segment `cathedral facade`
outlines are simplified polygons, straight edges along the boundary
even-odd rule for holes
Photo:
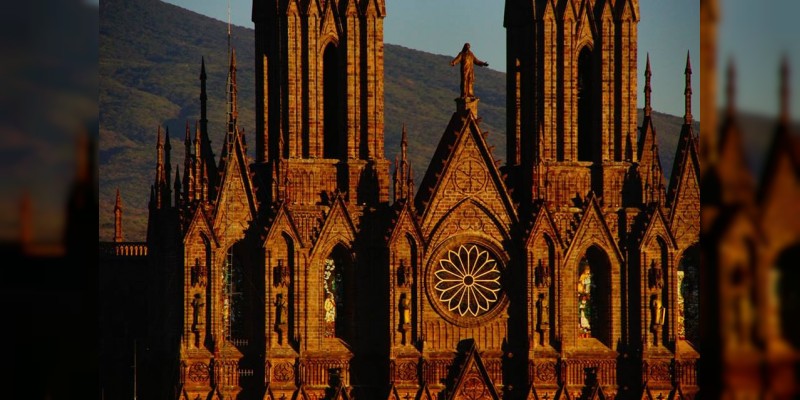
[[[462,66],[462,92],[424,176],[415,181],[407,157],[406,131],[394,164],[385,157],[383,114],[383,36],[384,0],[260,0],[252,2],[256,41],[256,110],[255,159],[248,158],[246,141],[237,124],[236,56],[231,50],[228,90],[228,126],[219,161],[214,158],[208,137],[204,65],[201,70],[201,119],[184,133],[183,174],[172,172],[170,136],[158,137],[156,178],[152,188],[146,249],[137,250],[158,272],[158,314],[164,345],[159,354],[166,397],[182,399],[450,399],[693,398],[698,391],[699,171],[697,136],[691,125],[691,62],[686,63],[686,113],[668,186],[663,173],[651,114],[649,61],[646,72],[644,120],[637,124],[637,50],[638,0],[586,0],[506,1],[507,57],[507,151],[505,164],[494,158],[472,89],[471,68],[482,63],[466,47],[455,61]]]

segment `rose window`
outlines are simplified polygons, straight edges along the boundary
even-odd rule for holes
[[[500,281],[501,272],[498,268],[498,263],[489,252],[474,245],[462,245],[456,250],[449,250],[443,258],[439,260],[438,265],[434,272],[434,288],[439,301],[450,311],[463,316],[477,316],[482,313],[489,310],[492,305],[498,301],[501,286]]]

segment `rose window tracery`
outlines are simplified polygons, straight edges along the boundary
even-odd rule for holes
[[[461,316],[477,316],[489,310],[498,300],[501,287],[500,279],[501,275],[497,260],[488,251],[472,244],[460,245],[457,249],[448,251],[438,263],[434,270],[434,286],[436,297],[448,310]]]

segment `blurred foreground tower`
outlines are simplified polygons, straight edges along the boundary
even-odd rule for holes
[[[745,158],[744,137],[737,115],[734,65],[727,66],[726,101],[720,126],[706,133],[713,135],[701,143],[706,146],[700,153],[703,157],[702,228],[703,259],[701,280],[704,297],[701,307],[703,360],[700,377],[702,390],[708,398],[759,398],[792,399],[799,395],[800,325],[798,315],[800,300],[796,287],[800,274],[797,264],[800,254],[800,216],[794,211],[800,202],[800,139],[791,129],[789,111],[789,66],[785,59],[780,68],[780,113],[772,132],[771,143],[760,180],[756,180]],[[701,1],[703,51],[710,54],[716,54],[716,31],[705,26],[715,27],[720,11],[715,1]],[[718,111],[714,101],[715,65],[713,61],[703,65],[703,79],[710,89],[702,95],[704,115],[713,115]]]

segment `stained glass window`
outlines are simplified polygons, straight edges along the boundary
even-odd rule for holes
[[[591,326],[593,309],[592,294],[594,284],[592,278],[592,273],[590,265],[587,259],[583,258],[580,263],[578,268],[579,274],[577,282],[578,312],[578,319],[579,335],[582,337],[591,337]]]
[[[333,259],[326,259],[324,266],[324,276],[323,280],[324,298],[323,309],[324,307],[324,337],[329,338],[336,337],[336,326],[337,316],[342,307],[343,294],[342,291],[342,275],[340,269],[336,265]]]

